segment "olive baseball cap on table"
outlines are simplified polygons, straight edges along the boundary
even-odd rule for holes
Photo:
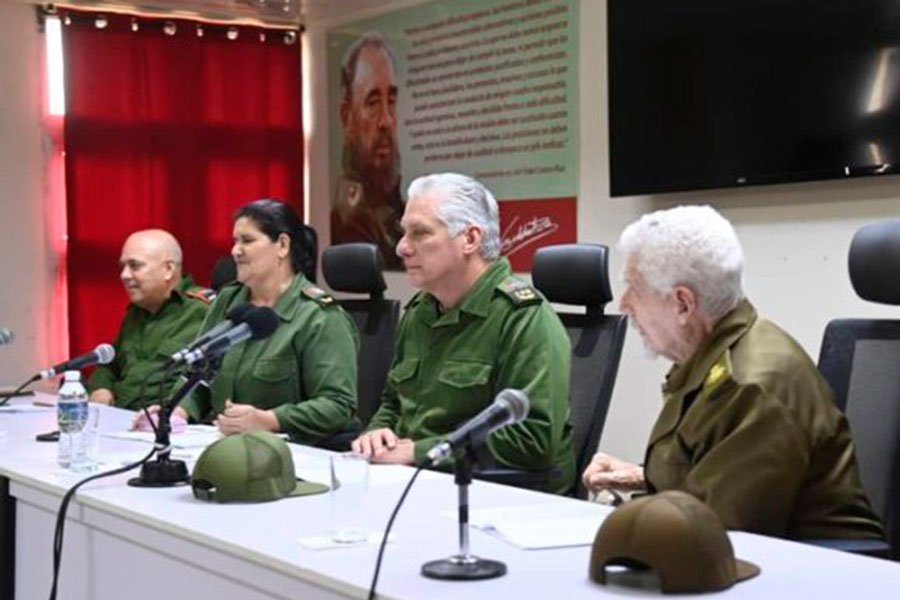
[[[752,563],[735,558],[732,546],[721,521],[711,508],[692,495],[679,491],[667,491],[631,501],[619,507],[605,519],[598,531],[593,545],[589,570],[590,577],[599,583],[606,584],[608,565],[622,565],[632,567],[637,563],[653,570],[659,578],[661,590],[666,593],[694,593],[721,590],[759,574],[760,569]]]
[[[194,496],[199,499],[218,502],[258,502],[275,500],[287,497],[322,493],[329,489],[327,485],[313,482],[299,481],[296,477],[291,452],[285,441],[280,437],[268,431],[253,431],[225,437],[208,446],[199,457],[194,467],[191,484]]]

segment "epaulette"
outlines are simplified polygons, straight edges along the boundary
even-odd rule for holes
[[[505,295],[517,306],[524,306],[539,303],[541,302],[541,297],[537,292],[534,287],[522,280],[514,276],[507,276],[496,288]]]
[[[732,373],[732,365],[730,360],[729,351],[726,349],[723,353],[710,368],[704,380],[702,388],[702,392],[708,395],[721,385],[725,381],[731,377]]]
[[[317,286],[311,284],[301,287],[301,293],[308,298],[325,307],[335,305],[336,301],[333,296],[332,296]]]
[[[185,296],[199,300],[207,304],[211,304],[215,299],[217,295],[215,291],[209,288],[197,287],[192,287],[184,292]]]

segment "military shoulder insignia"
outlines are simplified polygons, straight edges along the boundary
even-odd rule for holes
[[[306,285],[301,288],[301,293],[308,298],[323,306],[329,306],[337,304],[335,298],[315,285]]]
[[[217,293],[213,290],[208,288],[198,287],[193,287],[184,292],[185,296],[199,300],[206,304],[210,304],[215,300]]]
[[[512,276],[503,280],[497,287],[502,293],[512,300],[515,305],[520,306],[538,303],[542,300],[535,288],[526,282]]]
[[[703,387],[703,391],[707,393],[711,392],[715,389],[731,376],[732,371],[728,352],[727,349],[711,367],[704,380]]]

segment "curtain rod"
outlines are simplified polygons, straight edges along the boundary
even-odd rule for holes
[[[261,18],[224,16],[210,16],[200,12],[181,9],[169,9],[153,7],[144,7],[128,4],[113,4],[87,1],[82,3],[77,2],[63,2],[43,4],[38,7],[42,15],[56,15],[56,7],[102,13],[110,13],[149,18],[171,18],[188,19],[211,25],[243,25],[260,27],[268,29],[305,31],[305,27],[299,23],[276,21],[268,21]]]

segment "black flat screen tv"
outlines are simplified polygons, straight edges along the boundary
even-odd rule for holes
[[[900,173],[900,0],[608,0],[608,46],[610,177],[611,195],[618,196]]]

